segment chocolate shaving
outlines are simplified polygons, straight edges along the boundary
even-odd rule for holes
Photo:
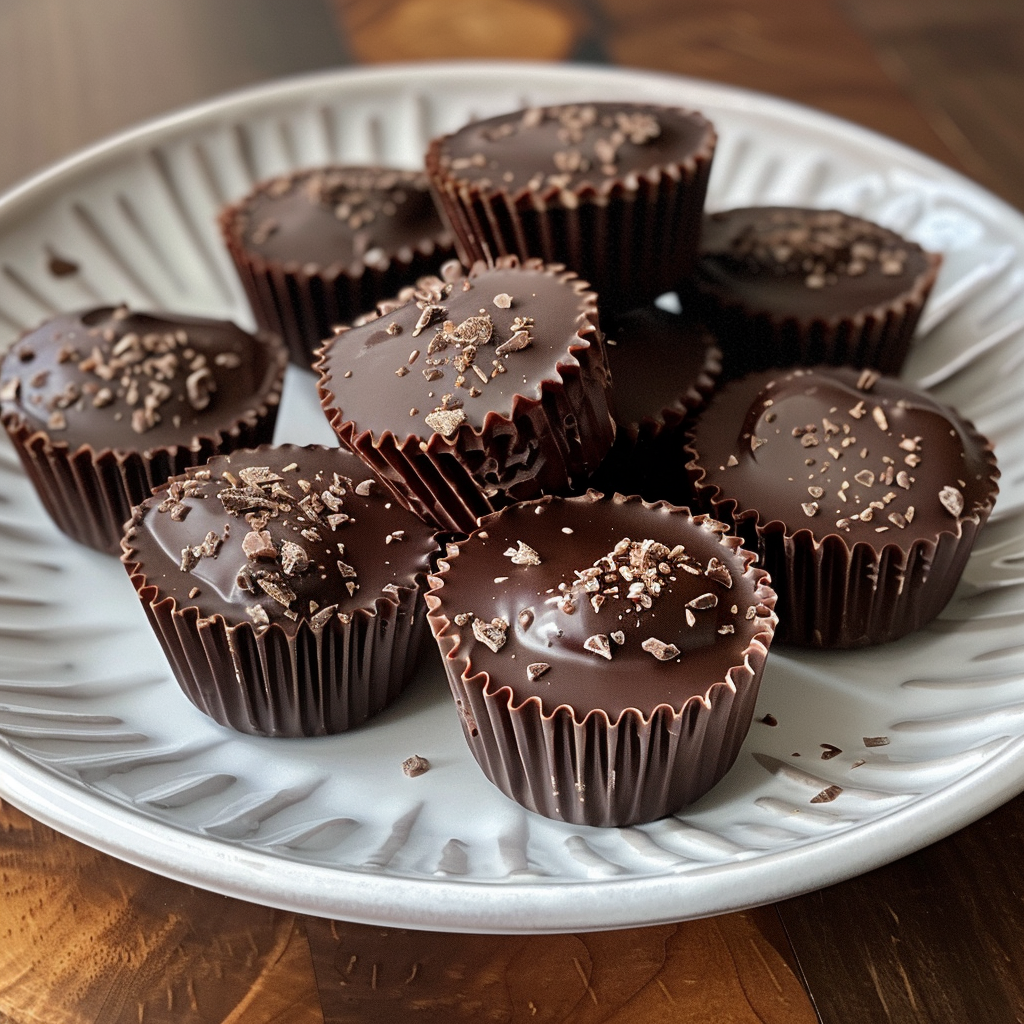
[[[835,785],[830,785],[812,798],[810,802],[813,804],[833,802],[842,792],[842,787]]]

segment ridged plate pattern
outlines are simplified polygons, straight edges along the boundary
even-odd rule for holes
[[[335,160],[416,166],[427,139],[470,118],[534,102],[637,96],[699,108],[721,132],[708,204],[794,203],[861,213],[946,254],[943,271],[905,374],[956,406],[994,440],[1004,473],[999,501],[953,602],[930,629],[884,648],[841,654],[772,652],[755,718],[775,716],[777,727],[756,722],[733,772],[700,803],[677,817],[634,829],[590,830],[560,825],[522,811],[486,783],[465,747],[443,678],[431,662],[399,704],[354,734],[322,740],[278,741],[233,735],[204,718],[178,692],[120,563],[67,542],[47,521],[5,442],[0,453],[0,794],[58,828],[142,866],[232,895],[325,916],[438,929],[512,932],[618,927],[711,914],[795,894],[882,864],[958,828],[1024,787],[1024,219],[983,190],[919,155],[844,122],[764,96],[679,78],[581,67],[480,64],[421,66],[335,73],[272,85],[189,110],[104,143],[38,176],[0,201],[0,337],[5,343],[53,312],[106,301],[231,317],[251,326],[240,288],[214,230],[215,211],[258,179],[295,166]],[[315,400],[311,375],[291,369],[277,439],[300,443],[332,440]],[[431,772],[409,780],[399,766],[413,752],[430,759]],[[49,269],[55,257],[79,266],[61,277]]]

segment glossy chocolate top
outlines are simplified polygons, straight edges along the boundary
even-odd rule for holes
[[[66,443],[74,450],[85,444],[97,450],[146,451],[165,446],[190,445],[199,436],[210,437],[256,415],[258,409],[278,402],[286,354],[278,342],[250,335],[229,322],[174,315],[131,312],[126,307],[104,307],[81,313],[58,315],[15,342],[0,364],[0,408],[5,413],[17,412],[56,441]]]
[[[136,511],[126,542],[125,563],[134,564],[163,597],[173,597],[179,608],[196,606],[204,618],[221,614],[230,625],[246,621],[258,626],[274,622],[293,633],[300,620],[321,626],[334,615],[345,616],[389,597],[388,588],[411,588],[423,582],[436,546],[431,529],[393,501],[356,456],[342,449],[283,445],[238,451],[212,459],[208,465],[176,478]]]
[[[736,539],[723,540],[721,525],[664,504],[646,507],[637,499],[598,499],[592,494],[574,499],[544,499],[512,506],[482,521],[482,528],[459,546],[436,594],[459,642],[454,654],[467,676],[486,671],[491,693],[504,686],[511,690],[513,707],[535,696],[549,715],[559,705],[570,705],[579,721],[592,710],[603,710],[614,722],[624,709],[635,708],[647,716],[662,703],[678,709],[689,699],[704,694],[744,661],[744,653],[754,636],[766,630],[765,588],[758,585],[763,572],[747,568],[752,555],[736,553]],[[438,611],[430,612],[436,628]]]
[[[510,192],[573,189],[588,181],[598,190],[626,176],[681,164],[704,149],[710,158],[715,139],[713,127],[700,114],[682,109],[649,104],[600,102],[532,108],[475,122],[434,144],[440,170],[484,189],[503,189]]]
[[[697,453],[695,464],[703,473],[703,484],[719,489],[721,498],[736,502],[737,515],[756,513],[761,524],[779,520],[790,533],[808,529],[817,541],[836,533],[851,543],[862,541],[880,548],[889,543],[905,547],[917,539],[934,539],[940,531],[959,531],[959,521],[992,506],[996,492],[995,472],[987,446],[964,420],[925,393],[868,369],[822,368],[759,372],[726,385],[714,396],[695,427],[690,450]]]
[[[652,305],[633,310],[616,318],[609,329],[608,358],[611,371],[616,421],[622,427],[635,429],[644,418],[664,424],[667,409],[682,414],[699,404],[705,391],[711,387],[721,360],[712,336],[704,327],[682,316]]]
[[[451,240],[438,215],[423,172],[373,167],[335,167],[299,171],[264,183],[239,204],[229,223],[246,250],[282,264],[312,265],[318,271],[335,265],[358,273],[362,266],[385,267],[394,255],[409,263],[415,250],[451,247]]]
[[[838,212],[776,207],[739,208],[705,216],[696,279],[699,288],[714,295],[721,303],[741,305],[749,315],[766,314],[772,317],[800,319],[848,317],[910,295],[924,274],[937,266],[937,259],[924,252],[919,246],[871,222]]]
[[[595,342],[597,318],[594,295],[573,275],[553,272],[534,260],[519,266],[479,267],[469,277],[446,283],[439,280],[422,282],[415,298],[369,322],[339,334],[327,342],[319,367],[323,375],[320,387],[333,393],[332,407],[341,410],[343,418],[376,435],[389,430],[399,437],[441,435],[452,440],[463,423],[479,429],[489,411],[509,418],[515,395],[540,398],[542,381],[559,381],[558,366],[574,362],[569,348]]]

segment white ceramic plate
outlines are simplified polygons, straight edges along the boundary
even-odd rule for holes
[[[119,562],[73,545],[49,524],[4,441],[0,458],[0,795],[63,832],[146,868],[233,896],[327,917],[444,930],[534,932],[622,927],[715,914],[815,889],[885,863],[951,832],[1024,789],[1024,413],[1024,218],[983,190],[915,152],[844,122],[765,96],[682,78],[587,67],[493,64],[415,66],[339,72],[270,85],[182,112],[115,138],[44,172],[0,201],[0,329],[4,342],[56,311],[111,300],[250,321],[243,297],[214,231],[214,211],[256,179],[302,163],[379,161],[416,166],[427,138],[473,117],[536,102],[632,97],[696,107],[715,120],[721,136],[708,203],[712,207],[775,202],[837,207],[871,217],[945,253],[945,264],[906,374],[957,406],[994,440],[1004,473],[999,501],[954,601],[931,629],[884,648],[844,654],[771,653],[756,717],[775,716],[776,728],[756,721],[733,772],[697,805],[674,818],[622,831],[574,828],[524,812],[487,784],[466,749],[441,673],[431,667],[395,706],[357,733],[323,740],[279,741],[237,736],[207,721],[178,691]],[[331,442],[308,375],[291,369],[278,440]],[[430,758],[431,772],[409,780],[399,766],[413,752]],[[49,267],[54,256],[78,264],[79,273],[57,277]],[[830,784],[843,789],[832,803],[810,802]],[[824,760],[825,743],[843,752]]]

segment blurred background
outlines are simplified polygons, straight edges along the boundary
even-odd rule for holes
[[[485,58],[602,62],[693,75],[781,95],[828,111],[893,136],[961,170],[1016,205],[1024,208],[1024,3],[1017,0],[341,0],[1,0],[0,17],[0,188],[4,188],[66,153],[136,121],[230,90],[283,75],[355,64]]]

